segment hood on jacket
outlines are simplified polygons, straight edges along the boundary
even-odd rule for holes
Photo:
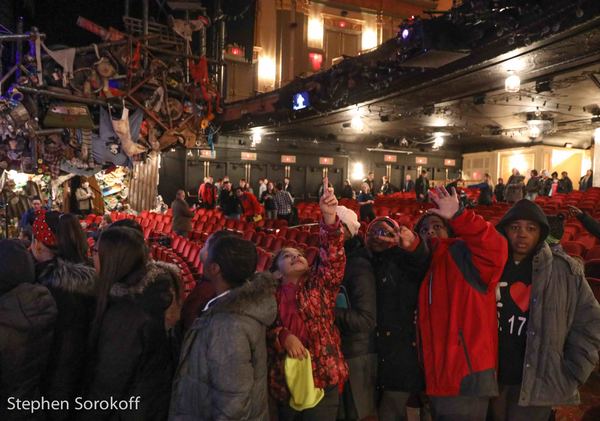
[[[179,273],[179,269],[175,265],[162,262],[151,261],[147,263],[145,273],[134,285],[127,285],[123,283],[115,283],[111,288],[109,295],[113,298],[119,298],[128,297],[132,299],[142,306],[147,312],[163,317],[165,312],[173,302],[174,298],[173,290],[178,289],[181,301],[183,298],[183,285]]]
[[[172,283],[181,283],[179,275],[180,271],[178,267],[172,264],[156,261],[149,261],[146,266],[146,270],[144,276],[140,278],[140,280],[133,285],[128,285],[121,283],[116,283],[111,287],[110,296],[115,297],[134,296],[144,294],[149,288],[158,284],[165,284],[170,287]]]
[[[503,236],[507,237],[506,229],[509,224],[518,220],[527,220],[537,222],[540,226],[540,237],[536,252],[543,245],[550,231],[550,226],[547,218],[542,209],[535,203],[527,199],[521,199],[512,206],[503,217],[497,225],[496,228]]]
[[[21,283],[10,291],[0,296],[0,326],[4,326],[13,329],[24,331],[35,330],[39,331],[51,328],[57,316],[57,309],[56,304],[52,296],[46,287],[42,285],[29,283]]]
[[[11,290],[18,285],[22,283],[35,283],[34,261],[31,255],[27,250],[23,243],[17,240],[2,240],[0,243],[0,295]]]
[[[254,319],[266,326],[270,326],[275,320],[277,313],[277,305],[275,294],[277,283],[270,273],[256,273],[250,280],[240,287],[232,289],[228,295],[209,308],[208,312],[216,313],[220,312],[240,314]]]
[[[60,289],[69,292],[90,296],[94,296],[96,292],[96,273],[94,268],[81,263],[75,263],[59,258],[55,260],[38,264],[38,268],[41,268],[37,274],[37,278],[38,282],[48,287]]]

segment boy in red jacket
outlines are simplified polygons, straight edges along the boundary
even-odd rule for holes
[[[494,227],[472,211],[461,209],[455,188],[450,195],[445,188],[438,188],[429,195],[438,208],[429,210],[427,215],[417,224],[417,231],[428,244],[431,250],[431,265],[420,287],[418,313],[418,322],[425,376],[426,392],[430,397],[435,420],[486,420],[489,398],[498,394],[496,374],[498,359],[498,341],[495,290],[507,258],[507,241]],[[449,232],[455,234],[453,238],[449,238]]]

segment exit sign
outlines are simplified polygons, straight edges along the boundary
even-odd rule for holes
[[[423,165],[428,163],[428,158],[426,157],[416,157],[416,164],[418,164]]]
[[[288,164],[292,163],[296,163],[296,156],[292,155],[281,155],[281,163]]]
[[[203,158],[213,159],[216,158],[216,151],[208,150],[200,150],[200,156]]]
[[[391,162],[396,163],[397,161],[397,155],[384,155],[384,162]]]
[[[452,166],[452,167],[456,166],[456,160],[454,159],[445,159],[444,161],[444,165],[447,166]]]
[[[257,153],[253,152],[241,152],[241,160],[246,161],[256,161],[257,159]]]
[[[320,157],[319,160],[319,164],[322,165],[333,165],[334,161],[333,158],[329,157]]]

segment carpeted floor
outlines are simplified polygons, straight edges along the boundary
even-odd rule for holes
[[[581,405],[574,407],[558,407],[556,413],[556,421],[600,421],[600,371],[593,372],[586,384],[580,389],[581,399]]]

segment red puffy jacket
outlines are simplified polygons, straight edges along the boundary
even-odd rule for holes
[[[496,375],[498,359],[498,344],[495,290],[503,271],[508,255],[507,241],[492,225],[471,211],[465,211],[448,222],[457,238],[433,239],[430,243],[432,253],[431,264],[419,291],[418,322],[426,385],[426,393],[431,396],[495,396],[498,392]]]

